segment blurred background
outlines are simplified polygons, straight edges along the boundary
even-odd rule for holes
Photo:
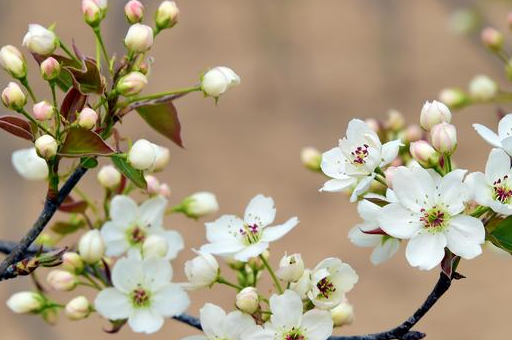
[[[272,245],[271,263],[277,264],[284,252],[302,252],[308,266],[313,267],[324,257],[336,256],[351,264],[359,274],[361,280],[347,298],[355,305],[356,319],[354,325],[334,331],[340,335],[381,331],[398,325],[420,305],[438,278],[438,271],[422,272],[407,265],[402,250],[389,262],[375,268],[369,261],[370,250],[351,245],[345,234],[359,220],[354,207],[343,194],[318,193],[325,178],[302,168],[299,156],[302,147],[312,145],[323,151],[331,148],[344,133],[348,121],[355,117],[384,119],[389,108],[400,110],[411,123],[418,123],[420,110],[425,100],[435,99],[442,88],[455,85],[464,87],[475,74],[485,74],[496,80],[502,88],[511,90],[503,75],[501,63],[487,52],[474,37],[452,33],[454,25],[459,31],[472,28],[453,16],[457,9],[470,6],[473,1],[365,0],[263,0],[185,1],[177,1],[181,11],[180,23],[174,28],[160,35],[151,51],[155,62],[146,93],[194,85],[202,71],[217,64],[231,67],[242,77],[242,84],[222,97],[218,105],[194,93],[176,102],[183,128],[184,150],[178,148],[146,127],[136,115],[129,115],[123,123],[122,132],[135,139],[143,137],[171,148],[172,160],[168,169],[158,177],[171,185],[174,205],[193,192],[207,190],[217,194],[223,213],[242,214],[247,202],[257,193],[273,196],[278,208],[277,223],[298,214],[301,224],[284,239]],[[458,281],[416,328],[428,333],[428,339],[510,339],[511,260],[488,251],[475,260],[461,262],[460,271],[469,278]],[[66,42],[74,39],[83,52],[94,54],[92,31],[82,23],[79,0],[18,0],[3,1],[0,13],[0,45],[11,44],[20,47],[29,22],[36,22],[46,26],[58,21],[57,32]],[[43,183],[25,181],[16,174],[10,163],[10,152],[29,145],[2,132],[0,136],[0,239],[19,240],[41,209],[45,188]],[[127,329],[112,337],[101,330],[109,324],[94,316],[83,322],[70,322],[63,317],[55,327],[46,326],[40,318],[14,315],[2,303],[13,293],[31,287],[29,278],[24,278],[0,284],[0,324],[3,339],[104,339],[121,337],[125,340],[143,338]],[[454,113],[454,120],[459,132],[459,147],[454,161],[472,171],[482,170],[490,148],[470,127],[477,121],[494,128],[497,123],[495,106],[479,106]],[[179,230],[184,235],[187,247],[173,263],[176,281],[183,281],[183,264],[204,241],[203,221],[193,222],[178,215],[166,219],[166,227]],[[128,27],[123,14],[124,1],[112,0],[103,33],[109,50],[123,52],[122,40]],[[216,287],[191,294],[193,302],[189,312],[195,315],[206,300],[232,310],[234,293],[227,288]],[[512,3],[505,1],[483,1],[476,5],[482,21],[507,31],[505,19]],[[198,332],[170,320],[152,339],[178,339]],[[35,63],[30,59],[30,78],[40,96],[50,100],[50,93],[37,76]],[[94,197],[100,197],[101,189],[95,180],[95,173],[90,173],[81,186]],[[145,0],[148,22],[160,1]],[[55,295],[64,303],[74,296],[75,292]],[[0,85],[8,84],[8,77],[1,72]]]

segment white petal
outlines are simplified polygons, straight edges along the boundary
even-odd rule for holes
[[[413,236],[421,229],[422,225],[421,221],[419,220],[420,216],[414,214],[397,203],[392,203],[383,207],[380,215],[378,219],[378,223],[382,230],[383,230],[388,234],[394,237],[402,239],[407,239]]]
[[[223,336],[223,322],[226,315],[225,311],[220,307],[210,303],[206,303],[200,310],[200,317],[201,325],[205,334],[208,338],[212,338],[219,337]]]
[[[359,119],[352,119],[349,123],[347,127],[346,134],[347,139],[358,144],[360,144],[356,142],[363,140],[363,135],[367,135],[371,136],[374,140],[379,141],[379,139],[374,130],[369,127],[367,123]]]
[[[488,128],[480,124],[473,124],[473,126],[477,133],[486,141],[490,144],[495,147],[502,147],[501,140],[501,139],[498,135]]]
[[[466,174],[467,170],[458,169],[449,173],[442,178],[438,186],[439,202],[443,204],[447,209],[450,215],[454,215],[459,213],[465,208],[465,204],[464,204],[467,199],[467,195],[466,188],[462,181],[465,174]]]
[[[379,166],[384,166],[388,164],[394,160],[396,158],[399,151],[399,148],[402,144],[400,140],[395,140],[386,143],[382,145],[382,149],[381,154],[382,162]]]
[[[272,312],[271,321],[273,325],[279,328],[289,329],[300,326],[302,318],[302,311],[303,309],[302,300],[296,292],[287,289],[282,295],[272,295],[269,300],[271,312]]]
[[[314,309],[305,313],[302,320],[302,324],[301,328],[304,332],[307,339],[310,340],[325,340],[332,335],[333,329],[333,323],[332,318],[329,312]]]
[[[138,207],[135,201],[133,201],[130,197],[123,195],[116,195],[112,200],[110,206],[110,216],[117,224],[130,226],[132,224],[136,221],[138,214]]]
[[[263,229],[261,241],[264,242],[269,242],[277,240],[281,238],[295,227],[299,222],[298,217],[291,218],[283,224],[271,227],[267,227]]]
[[[184,338],[180,339],[183,340],[208,340],[205,336],[201,335],[195,335],[191,336],[188,336]]]
[[[128,296],[124,294],[118,290],[114,288],[106,288],[99,292],[96,298],[94,303],[96,311],[101,315],[107,319],[116,320],[127,319],[130,315],[133,308]]]
[[[485,177],[488,184],[492,184],[499,179],[503,180],[503,177],[510,172],[511,164],[510,157],[503,149],[493,148],[489,154],[485,170]]]
[[[265,242],[261,241],[260,242],[253,244],[252,244],[234,255],[234,259],[240,261],[245,262],[249,260],[249,259],[257,256],[261,254],[268,248],[269,244]]]
[[[164,323],[164,319],[162,315],[155,311],[151,309],[143,308],[145,309],[135,309],[130,317],[129,316],[128,323],[132,330],[137,333],[144,333],[149,334],[154,333],[161,329]]]
[[[167,204],[167,200],[161,196],[159,196],[146,200],[139,208],[139,221],[143,226],[152,227],[161,227],[163,223],[163,218],[165,210]]]
[[[435,197],[435,193],[434,189],[436,184],[434,180],[427,170],[419,167],[405,168],[407,167],[400,166],[395,171],[392,182],[393,182],[393,190],[397,198],[402,205],[408,209],[415,212],[420,212],[422,208],[430,207],[432,204]]]
[[[235,240],[227,240],[229,241],[224,241],[213,243],[203,245],[200,250],[211,254],[220,255],[229,255],[241,251],[245,248],[244,244]]]
[[[363,231],[367,231],[378,228],[378,225],[375,223],[366,223],[364,224],[359,224],[355,226],[349,231],[348,236],[351,242],[356,245],[360,247],[373,247],[380,244],[382,236],[381,235],[369,234],[364,233]]]
[[[370,188],[371,184],[374,180],[375,174],[372,174],[372,175],[364,177],[359,181],[354,189],[350,198],[350,202],[356,202],[359,196],[364,193]]]
[[[351,266],[346,263],[341,263],[336,270],[336,274],[334,275],[333,280],[339,291],[346,293],[353,289],[356,283],[358,282],[359,278],[355,271]]]
[[[508,137],[506,138],[501,140],[501,143],[503,148],[506,152],[508,155],[512,155],[512,137]]]
[[[324,174],[332,178],[339,179],[343,179],[347,177],[344,173],[344,164],[346,160],[340,148],[336,147],[322,154],[321,168]]]
[[[183,238],[179,232],[172,230],[167,230],[160,234],[160,236],[164,237],[166,240],[168,244],[168,250],[167,255],[164,257],[169,260],[175,259],[180,251],[184,249],[184,242]]]
[[[24,178],[28,180],[45,180],[48,176],[48,167],[46,161],[42,158],[38,156],[35,148],[30,148],[18,150],[13,152],[11,159],[13,165],[16,171]]]
[[[498,201],[492,201],[491,203],[490,201],[489,207],[494,211],[505,216],[509,216],[512,215],[512,205],[508,204],[504,204]]]
[[[260,327],[256,328],[250,329],[245,333],[243,335],[240,340],[275,340],[275,330],[269,329],[264,329]]]
[[[367,200],[361,200],[358,204],[357,209],[359,216],[364,220],[368,222],[372,222],[377,220],[378,215],[380,214],[381,208],[380,206]]]
[[[240,339],[240,336],[249,329],[254,328],[255,322],[252,317],[239,311],[235,311],[228,314],[224,320],[223,325],[226,339]]]
[[[343,179],[333,179],[326,182],[325,182],[323,186],[319,191],[334,192],[339,192],[344,190],[350,187],[356,183],[358,179],[350,177],[346,177]]]
[[[435,233],[423,232],[413,237],[409,242],[406,249],[406,257],[411,266],[418,267],[422,270],[430,270],[440,264],[445,254],[444,249],[447,244],[446,236],[441,232]]]
[[[182,314],[190,305],[190,300],[187,294],[184,289],[180,286],[176,284],[167,284],[166,286],[160,289],[156,292],[152,301],[152,307],[159,313],[165,317],[170,317]]]
[[[158,290],[163,287],[169,284],[172,278],[173,273],[171,265],[169,261],[163,258],[155,257],[150,258],[146,259],[142,262],[142,267],[144,278],[144,287],[154,291]]]
[[[507,114],[499,121],[498,128],[498,134],[501,139],[512,136],[512,114]]]
[[[127,294],[134,290],[138,285],[142,283],[143,277],[143,273],[141,265],[141,262],[133,258],[120,258],[116,263],[112,271],[112,279],[114,287],[118,289],[122,292]]]
[[[371,262],[375,265],[380,264],[390,259],[398,251],[400,244],[400,240],[393,238],[387,238],[378,244],[373,251],[371,255]]]
[[[121,229],[117,224],[112,221],[107,221],[103,226],[100,231],[103,240],[106,246],[106,256],[119,256],[126,252],[130,247],[125,230]]]
[[[450,220],[450,224],[446,231],[447,245],[450,250],[455,254],[467,259],[471,259],[481,254],[482,251],[481,246],[485,241],[485,230],[481,220],[470,216],[463,215],[459,215],[454,217]]]
[[[234,215],[223,215],[215,221],[209,223],[205,223],[206,231],[206,237],[208,241],[212,243],[222,241],[233,240],[237,238],[233,235],[239,235],[239,230],[244,228],[244,221]],[[242,238],[240,235],[238,238]]]
[[[466,183],[471,197],[467,198],[473,199],[479,204],[485,206],[490,206],[493,201],[493,195],[492,186],[488,185],[484,174],[480,172],[470,173],[466,178],[465,183]]]
[[[274,207],[274,200],[270,197],[266,197],[260,194],[254,197],[249,203],[245,211],[244,220],[248,225],[256,224],[261,227],[267,226],[273,222],[275,218],[276,210]]]

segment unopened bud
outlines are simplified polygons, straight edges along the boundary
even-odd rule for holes
[[[58,146],[57,142],[54,137],[53,137],[49,135],[43,135],[36,139],[35,143],[35,147],[37,151],[39,156],[46,159],[50,159],[51,158],[57,154]]]
[[[301,150],[301,160],[303,165],[307,168],[313,171],[321,171],[320,166],[322,158],[321,154],[316,148],[312,147],[306,147]]]
[[[157,235],[149,235],[145,240],[142,247],[142,253],[144,258],[157,257],[165,257],[169,249],[169,245],[166,239],[161,236]]]
[[[425,167],[431,167],[439,163],[439,155],[436,151],[427,141],[423,140],[419,140],[410,144],[410,152],[413,158],[420,164]]]
[[[462,107],[467,104],[469,99],[465,92],[459,89],[455,88],[448,88],[442,90],[439,94],[439,100],[450,108],[458,108]]]
[[[7,306],[15,313],[21,314],[30,313],[36,313],[44,307],[45,303],[45,299],[41,294],[28,291],[23,292],[19,292],[12,295],[7,301]]]
[[[164,183],[165,184],[161,184],[159,190],[159,194],[164,197],[169,198],[171,197],[171,189],[168,184]]]
[[[435,100],[431,102],[426,101],[421,110],[420,121],[421,127],[427,131],[429,131],[433,126],[443,122],[449,123],[451,121],[452,115],[450,111],[446,105]]]
[[[20,79],[25,78],[27,74],[27,65],[24,57],[20,51],[15,47],[11,45],[5,45],[0,50],[0,64],[4,70],[6,70],[13,78]]]
[[[33,115],[36,120],[43,121],[48,120],[52,118],[55,112],[55,108],[51,104],[46,101],[42,101],[33,105]]]
[[[432,144],[439,153],[447,155],[451,155],[455,150],[457,146],[457,134],[455,126],[451,124],[445,123],[441,123],[433,127],[431,131],[431,136]]]
[[[127,21],[131,24],[139,23],[142,21],[144,14],[144,7],[142,3],[136,0],[131,0],[125,5],[124,10]]]
[[[345,300],[337,306],[330,310],[331,315],[333,322],[334,327],[340,327],[352,324],[354,320],[354,311],[353,307],[349,302]]]
[[[19,86],[19,85],[11,81],[3,91],[1,96],[2,102],[6,107],[17,111],[21,109],[25,106],[27,99],[25,95]]]
[[[240,78],[234,71],[226,67],[221,66],[210,69],[206,72],[202,78],[201,88],[205,94],[212,97],[217,98],[229,89],[240,84]]]
[[[300,254],[293,254],[288,256],[286,255],[282,258],[279,264],[279,268],[276,273],[276,276],[280,279],[286,282],[295,282],[300,279],[304,272],[304,263],[302,259]]]
[[[46,56],[50,56],[60,44],[58,39],[54,32],[40,25],[36,24],[29,24],[29,30],[24,37],[22,44],[31,52],[39,55]]]
[[[82,0],[82,12],[84,17],[84,21],[89,25],[93,27],[98,26],[105,16],[106,12],[106,0]]]
[[[86,107],[79,113],[78,120],[78,125],[83,128],[89,130],[93,128],[98,120],[98,115],[96,111],[90,108]]]
[[[100,234],[99,230],[94,229],[87,232],[80,238],[78,245],[78,250],[80,255],[84,262],[91,264],[97,263],[104,256],[105,250],[105,246]]]
[[[195,218],[206,216],[206,215],[215,213],[218,211],[219,207],[217,200],[214,194],[209,192],[198,192],[188,197],[182,202],[181,207],[181,211],[190,217]]]
[[[404,128],[405,124],[405,118],[399,111],[392,109],[388,111],[388,117],[385,124],[386,128],[396,132]]]
[[[170,151],[169,149],[155,144],[156,156],[155,164],[151,170],[154,172],[158,172],[164,170],[165,166],[166,167],[170,160]]]
[[[83,271],[84,267],[84,263],[82,259],[78,253],[74,252],[67,252],[62,255],[62,268],[72,273],[80,273]]]
[[[46,279],[49,285],[54,289],[60,291],[69,291],[74,289],[78,285],[77,279],[75,275],[67,271],[63,270],[52,270],[48,274]]]
[[[502,33],[495,29],[491,27],[488,27],[481,31],[481,39],[484,45],[488,48],[494,51],[498,51],[502,49],[504,40]]]
[[[98,181],[104,188],[112,190],[117,188],[121,182],[121,173],[112,165],[107,165],[102,167],[98,173],[97,178]]]
[[[155,20],[158,30],[162,30],[173,26],[177,23],[180,11],[174,1],[163,1],[159,7],[155,15]]]
[[[78,296],[67,303],[65,309],[65,314],[69,319],[74,321],[84,319],[88,317],[92,311],[92,307],[86,297],[82,296]]]
[[[486,101],[490,100],[494,98],[498,92],[498,85],[490,78],[484,75],[477,75],[470,81],[469,86],[469,92],[472,97],[477,100]]]
[[[141,170],[146,170],[150,169],[154,166],[156,159],[156,152],[154,144],[144,139],[140,139],[135,142],[132,146],[128,154],[128,160],[132,166],[136,169]]]
[[[212,285],[217,281],[219,274],[219,265],[216,259],[210,254],[205,252],[193,250],[198,255],[191,260],[187,261],[184,266],[184,270],[188,280],[187,288],[193,290],[208,287]]]
[[[371,118],[367,118],[369,119],[365,119],[365,123],[374,131],[377,133],[379,133],[381,129],[381,124],[377,119]]]
[[[59,77],[61,69],[59,62],[54,58],[53,57],[49,57],[42,62],[40,66],[41,74],[43,78],[47,81],[55,80],[55,79]]]
[[[153,32],[152,28],[146,25],[137,23],[132,25],[129,29],[124,42],[129,51],[137,53],[141,53],[145,52],[149,50],[153,44]]]
[[[259,298],[257,290],[255,287],[246,287],[239,292],[236,296],[236,306],[242,311],[248,314],[251,314],[257,311],[259,307]]]
[[[160,183],[156,177],[154,176],[148,175],[146,175],[144,176],[147,184],[147,191],[150,195],[154,195],[159,194],[160,187]]]
[[[137,94],[141,92],[144,87],[148,84],[147,79],[145,75],[139,72],[132,72],[127,75],[121,78],[117,84],[116,89],[121,95],[126,96],[132,96]]]

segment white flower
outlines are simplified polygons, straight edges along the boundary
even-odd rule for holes
[[[28,180],[45,180],[48,176],[48,167],[46,161],[42,158],[37,155],[36,149],[32,147],[32,148],[18,150],[13,153],[11,159],[13,166],[20,176]]]
[[[168,251],[165,257],[167,259],[174,259],[177,255],[184,247],[183,239],[179,233],[175,231],[167,230],[163,229],[163,219],[167,202],[165,198],[158,196],[147,200],[139,206],[129,196],[119,195],[112,199],[110,206],[110,216],[111,220],[106,222],[101,229],[101,235],[105,243],[107,256],[120,256],[127,252],[131,256],[141,258],[143,245],[148,236],[153,235],[161,236],[168,241]]]
[[[270,321],[265,324],[264,328],[258,327],[254,327],[251,331],[246,333],[242,336],[242,340],[259,340],[296,339],[319,340],[326,340],[332,334],[333,328],[333,322],[330,313],[326,311],[314,309],[303,314],[303,307],[301,299],[294,291],[287,290],[281,295],[273,295],[270,299],[269,303],[272,314]]]
[[[486,166],[485,174],[478,172],[469,174],[465,181],[469,186],[473,195],[473,199],[480,205],[491,208],[494,211],[506,216],[512,215],[512,175],[511,162],[510,158],[504,150],[495,148],[490,152]]]
[[[311,276],[311,270],[309,269],[305,269],[302,276],[301,277],[297,282],[294,282],[290,284],[290,289],[294,291],[300,296],[302,300],[306,300],[307,299],[307,295],[310,290],[312,285]]]
[[[369,233],[380,229],[377,219],[381,211],[381,207],[367,200],[363,200],[358,203],[358,213],[364,222],[353,227],[349,232],[348,236],[351,242],[356,245],[362,247],[375,247],[371,255],[371,261],[375,266],[386,261],[392,257],[399,250],[400,241],[397,239],[382,233]],[[389,194],[392,191],[388,189]]]
[[[276,212],[273,199],[262,195],[257,195],[250,202],[246,209],[244,219],[239,218],[233,215],[225,215],[213,222],[204,224],[206,225],[207,240],[211,243],[202,246],[201,250],[214,254],[225,256],[233,255],[234,259],[239,261],[246,262],[251,258],[260,255],[269,247],[269,243],[281,238],[298,224],[298,220],[295,216],[281,225],[270,227],[269,225],[274,222]]]
[[[22,313],[33,313],[38,311],[45,305],[45,301],[44,297],[40,294],[34,292],[27,291],[23,292],[19,292],[14,294],[8,299],[6,303],[9,308],[15,313],[21,314]]]
[[[384,206],[377,219],[379,226],[388,234],[399,239],[410,239],[406,249],[406,257],[410,264],[423,270],[430,270],[439,264],[443,259],[446,247],[455,254],[466,259],[471,259],[477,256],[482,252],[481,247],[485,239],[485,228],[479,219],[463,214],[468,196],[467,189],[462,182],[466,170],[455,170],[442,177],[433,171],[428,171],[420,167],[399,167],[396,171],[393,178],[393,189],[398,201]]]
[[[358,281],[358,276],[351,266],[343,262],[338,258],[326,258],[317,265],[312,274],[311,289],[307,295],[316,307],[322,309],[332,309],[341,303],[346,293],[350,291]]]
[[[202,79],[201,87],[205,94],[216,98],[218,97],[229,89],[240,84],[240,78],[234,71],[227,67],[220,66],[211,69],[205,73]]]
[[[498,134],[495,133],[488,128],[482,125],[478,124],[473,124],[473,126],[476,131],[484,140],[490,144],[495,147],[504,149],[507,153],[512,156],[512,114],[509,113],[503,117],[500,121],[498,125]]]
[[[280,279],[286,282],[295,282],[299,280],[302,276],[304,272],[304,263],[302,259],[301,254],[293,254],[289,256],[285,254],[281,260],[279,264],[279,268],[276,272],[276,276]]]
[[[240,340],[242,339],[241,335],[249,329],[254,329],[255,323],[252,317],[239,311],[231,312],[227,314],[223,309],[207,302],[200,311],[200,320],[204,335],[198,336],[190,336],[181,340]]]
[[[29,30],[24,37],[22,43],[30,52],[38,54],[45,56],[51,55],[59,45],[59,41],[55,33],[38,24],[29,24]]]
[[[325,174],[333,179],[326,182],[320,191],[337,192],[347,189],[351,187],[355,187],[351,196],[351,202],[356,201],[358,196],[368,190],[375,176],[375,172],[376,168],[385,166],[395,159],[401,144],[400,140],[391,141],[382,145],[377,134],[363,121],[358,119],[354,119],[349,122],[345,137],[339,141],[339,147],[336,147],[324,153],[322,157],[321,169]]]
[[[112,272],[113,288],[106,288],[99,293],[95,300],[95,307],[99,314],[111,320],[119,320],[128,319],[128,324],[134,332],[143,333],[153,333],[159,330],[164,322],[164,317],[171,317],[181,314],[188,308],[190,301],[187,294],[179,285],[171,283],[173,273],[170,263],[162,258],[152,258],[141,261],[134,258],[121,258],[115,265]]]
[[[189,282],[186,285],[187,288],[192,289],[197,289],[211,286],[217,280],[219,273],[219,265],[216,259],[210,254],[202,251],[198,251],[194,250],[197,255],[194,259],[190,260],[185,263],[184,270]]]

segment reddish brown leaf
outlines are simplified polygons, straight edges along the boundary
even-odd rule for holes
[[[74,87],[84,94],[91,93],[103,94],[105,90],[105,80],[101,75],[94,59],[86,57],[83,61],[83,65],[81,69],[70,66],[64,68],[71,74],[73,81]]]
[[[73,200],[69,195],[59,207],[58,209],[63,212],[70,213],[84,213],[88,207],[88,203],[82,200],[83,201],[77,201]]]
[[[181,136],[181,127],[176,108],[171,101],[164,103],[149,104],[136,108],[136,109],[139,114],[146,122],[150,126],[155,130],[171,140],[179,146],[183,147]]]
[[[31,141],[33,141],[33,136],[29,122],[19,117],[10,115],[0,116],[0,128],[18,137]]]
[[[108,156],[114,154],[115,152],[99,135],[92,131],[80,128],[72,128],[68,133],[60,151],[59,154],[65,157],[101,156]]]
[[[68,122],[72,123],[76,118],[76,113],[81,111],[85,106],[87,99],[87,95],[82,94],[81,92],[74,88],[71,88],[66,95],[62,103],[60,113]]]

